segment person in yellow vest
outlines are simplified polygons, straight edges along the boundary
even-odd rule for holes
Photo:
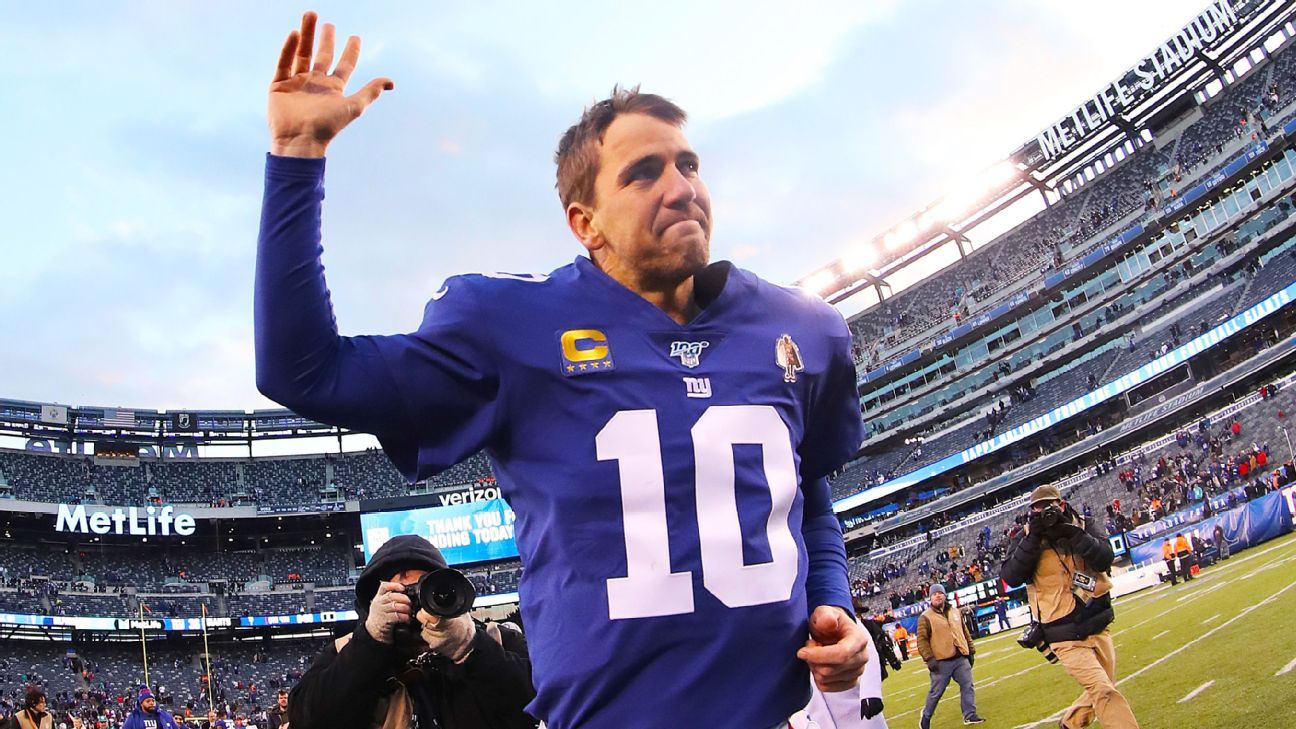
[[[23,709],[13,714],[12,725],[20,729],[53,729],[53,716],[46,711],[47,707],[46,696],[39,688],[30,688],[26,693]]]
[[[930,689],[920,719],[920,729],[929,729],[932,716],[951,679],[960,685],[960,707],[965,725],[982,723],[986,720],[979,716],[976,709],[972,668],[975,658],[975,647],[959,610],[948,605],[945,587],[938,582],[929,587],[929,606],[919,617],[917,629],[918,651],[929,669]]]
[[[1181,575],[1185,581],[1193,580],[1191,568],[1193,560],[1193,555],[1191,543],[1182,533],[1177,533],[1175,537],[1174,546],[1175,553],[1178,558]]]
[[[1177,585],[1177,572],[1174,547],[1170,538],[1164,540],[1162,547],[1162,555],[1168,571],[1168,575],[1172,585]]]
[[[1105,729],[1137,729],[1139,725],[1129,704],[1115,685],[1115,647],[1108,627],[1114,617],[1110,594],[1111,582],[1108,573],[1114,558],[1111,545],[1094,524],[1086,520],[1064,501],[1057,486],[1045,485],[1035,488],[1030,497],[1031,512],[1028,525],[1011,533],[1008,555],[1000,574],[1007,585],[1025,585],[1033,617],[1039,622],[1044,641],[1048,643],[1065,669],[1082,687],[1082,694],[1064,711],[1059,726],[1068,729],[1087,727],[1096,717]]]
[[[893,635],[893,639],[900,652],[901,660],[907,660],[908,654],[908,632],[903,625],[897,622]]]

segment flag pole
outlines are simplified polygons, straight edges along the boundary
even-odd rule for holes
[[[208,681],[207,688],[209,699],[209,712],[214,714],[213,678],[210,666],[210,653],[208,647],[207,624],[207,614],[205,602],[201,603],[202,613],[202,627],[204,643],[204,656],[206,661],[207,675]]]
[[[142,601],[137,601],[139,610],[139,624],[141,647],[143,659],[144,677],[145,686],[149,686],[148,666],[147,651],[145,638],[143,610],[144,605]]]

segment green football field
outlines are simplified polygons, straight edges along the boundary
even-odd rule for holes
[[[1117,649],[1117,682],[1143,728],[1182,727],[1237,728],[1296,727],[1296,536],[1296,532],[1243,552],[1202,572],[1193,582],[1151,588],[1115,601],[1116,619],[1111,628]],[[1055,727],[1061,712],[1080,692],[1061,665],[1048,664],[1038,652],[1021,649],[1015,642],[1018,629],[978,641],[974,673],[978,708],[988,727]],[[885,713],[891,728],[916,726],[928,687],[927,671],[921,661],[912,658],[884,682]],[[957,684],[951,683],[935,714],[932,727],[961,727]]]

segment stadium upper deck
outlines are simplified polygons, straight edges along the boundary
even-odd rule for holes
[[[931,226],[933,208],[914,217],[906,231],[913,233],[926,219],[932,237],[866,274],[851,273],[840,260],[807,283],[840,299],[869,285],[884,292],[885,278],[945,244],[957,246],[962,258],[947,269],[854,318],[863,412],[869,431],[862,458],[833,481],[839,511],[849,510],[946,472],[961,478],[945,461],[968,462],[1060,422],[1055,409],[1109,384],[1128,383],[1166,356],[1180,364],[1179,348],[1211,330],[1252,306],[1268,307],[1296,277],[1289,257],[1292,153],[1287,150],[1290,119],[1296,115],[1296,54],[1287,50],[1296,33],[1289,3],[1212,5],[1205,13],[1227,8],[1239,13],[1235,25],[1189,55],[1183,67],[1092,134],[1090,140],[1052,155],[1015,155],[1008,186],[1020,188],[1015,198],[999,189],[971,206],[982,223],[1035,190],[1048,205],[1041,212],[971,254],[963,236],[971,224]],[[1088,412],[1087,425],[1123,416],[1098,409]],[[1175,369],[1188,379],[1207,372],[1204,358],[1195,374],[1188,365]],[[1016,464],[1032,460],[1021,444],[1011,449]],[[953,484],[933,481],[922,499]],[[1147,395],[1138,390],[1121,396],[1127,405]],[[903,493],[885,506],[892,511],[904,505]],[[1183,37],[1157,52],[1186,47]],[[905,236],[882,238],[880,248]]]

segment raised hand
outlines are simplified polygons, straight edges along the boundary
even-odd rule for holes
[[[307,11],[303,17],[301,29],[290,32],[281,51],[273,80],[269,89],[268,119],[271,136],[271,153],[282,156],[323,157],[328,144],[340,131],[357,118],[386,90],[392,90],[395,86],[389,78],[380,77],[372,80],[350,96],[344,94],[345,87],[358,62],[360,47],[360,37],[350,36],[332,74],[335,28],[330,23],[322,26],[318,51],[314,49],[317,14]]]

